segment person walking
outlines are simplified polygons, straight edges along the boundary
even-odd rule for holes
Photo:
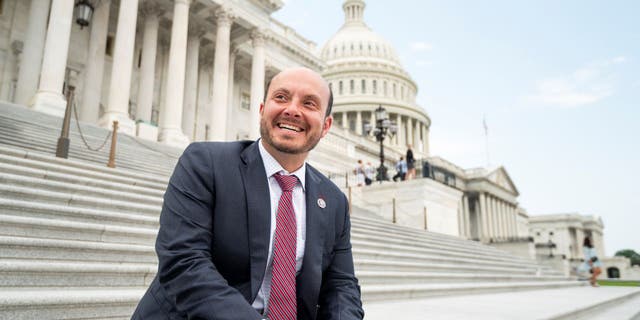
[[[406,180],[410,180],[414,178],[415,178],[415,159],[412,150],[412,146],[410,143],[408,146],[407,144],[406,161],[407,170],[406,173]]]
[[[394,182],[397,182],[397,179],[401,179],[399,180],[404,181],[406,177],[407,169],[407,164],[403,157],[401,156],[395,167],[396,171],[396,176],[395,174],[392,178]]]
[[[583,247],[584,259],[585,259],[583,268],[588,269],[591,274],[590,283],[592,287],[598,287],[597,278],[602,272],[601,270],[602,264],[597,255],[597,252],[593,246],[591,239],[588,236],[584,238]]]
[[[364,185],[365,181],[365,169],[363,163],[363,162],[360,158],[357,162],[357,165],[353,172],[355,174],[356,178],[356,185],[360,187]]]

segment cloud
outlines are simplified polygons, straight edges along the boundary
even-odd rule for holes
[[[615,73],[612,69],[614,65],[625,63],[628,59],[623,56],[620,56],[609,59],[589,64],[576,70],[568,75],[549,78],[538,81],[536,93],[525,97],[529,102],[558,107],[577,107],[592,104],[611,96],[614,92]]]
[[[424,42],[418,41],[410,43],[410,49],[414,52],[423,52],[432,50],[433,48],[432,44]]]

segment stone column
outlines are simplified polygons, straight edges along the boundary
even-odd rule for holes
[[[158,42],[159,16],[161,12],[156,4],[147,1],[143,4],[142,15],[145,19],[144,26],[142,50],[142,58],[140,70],[140,81],[138,95],[138,103],[136,111],[136,119],[146,123],[151,123],[151,119],[153,104],[153,100]]]
[[[161,111],[159,121],[159,130],[158,141],[171,145],[178,146],[185,146],[190,142],[181,130],[182,122],[182,116],[184,97],[186,56],[188,31],[189,9],[191,0],[174,0],[174,8],[170,47],[167,83],[167,92],[165,106]]]
[[[465,234],[467,238],[471,238],[471,222],[469,208],[469,201],[468,196],[464,195],[463,198],[463,208],[465,223]]]
[[[517,211],[517,206],[512,206],[511,209],[512,228],[512,232],[513,236],[517,237],[519,236],[518,232],[518,228],[517,217],[518,216]]]
[[[374,111],[370,111],[370,115],[369,124],[370,124],[372,129],[375,127],[376,123],[375,117],[375,113]],[[390,138],[389,140],[391,140]]]
[[[250,116],[250,139],[257,139],[260,135],[259,129],[260,121],[259,107],[264,94],[265,70],[265,37],[264,32],[258,30],[254,30],[251,35],[252,43],[254,51],[252,59],[251,80]]]
[[[81,121],[92,123],[97,123],[99,116],[102,89],[105,57],[106,43],[108,30],[110,6],[110,0],[106,0],[100,2],[96,8],[92,17],[89,47],[86,66],[86,70],[84,74],[84,87],[80,104],[79,116]]]
[[[423,142],[424,146],[423,148],[425,155],[429,156],[430,152],[429,147],[429,128],[425,123],[425,130],[423,136]]]
[[[481,230],[480,239],[486,242],[490,238],[489,229],[489,217],[487,201],[487,197],[485,193],[480,193],[479,198],[480,206]]]
[[[500,235],[503,239],[507,237],[506,224],[507,220],[506,219],[505,205],[503,201],[499,199],[498,198],[499,212],[499,225]]]
[[[182,124],[182,129],[184,133],[191,141],[195,140],[194,129],[196,119],[197,99],[199,84],[198,86],[199,72],[199,54],[201,39],[204,34],[205,29],[198,25],[192,24],[189,29],[189,38],[187,46],[187,62],[185,79],[184,102]]]
[[[53,0],[49,17],[49,23],[47,31],[42,62],[42,67],[38,89],[35,95],[31,101],[31,108],[46,113],[63,117],[66,107],[66,101],[62,91],[64,82],[71,30],[71,25],[73,22],[73,0]],[[27,63],[34,62],[29,59],[22,59]]]
[[[348,116],[346,111],[342,111],[344,112],[341,112],[342,118],[342,126],[344,129],[348,129]]]
[[[362,116],[362,112],[360,111],[356,111],[356,126],[355,131],[357,135],[362,135]]]
[[[397,139],[396,144],[401,147],[401,150],[404,151],[403,147],[406,147],[405,138],[404,128],[402,119],[402,115],[398,114],[397,115]]]
[[[14,101],[18,104],[24,105],[28,105],[31,98],[33,98],[38,88],[38,83],[40,75],[45,39],[47,28],[47,22],[51,0],[40,1],[38,0],[31,0],[28,22],[25,38],[24,48],[20,65],[15,97]]]
[[[215,12],[217,25],[214,64],[213,97],[213,108],[212,112],[210,140],[214,140],[223,141],[227,139],[226,135],[227,131],[226,124],[228,109],[228,78],[230,43],[230,30],[234,18],[229,9],[221,8]]]
[[[230,45],[229,60],[228,82],[227,89],[228,87],[227,100],[228,110],[226,118],[225,123],[230,124],[228,123],[233,123],[234,110],[233,109],[234,95],[235,67],[237,55],[239,51],[234,45]]]
[[[130,0],[128,1],[121,1],[119,9],[111,79],[109,91],[109,98],[106,112],[100,119],[98,124],[105,128],[112,128],[112,121],[119,121],[119,132],[132,135],[135,135],[135,122],[131,120],[128,113],[129,105],[131,82],[134,48],[138,7],[138,0]]]
[[[407,117],[407,141],[406,143],[411,145],[413,149],[414,146],[415,148],[415,145],[413,139],[414,138],[413,131],[413,120],[411,117]]]

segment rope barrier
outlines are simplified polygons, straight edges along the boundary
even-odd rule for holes
[[[106,144],[108,140],[112,133],[111,131],[109,132],[101,146],[97,148],[93,148],[90,146],[85,138],[81,128],[77,113],[77,105],[76,100],[74,95],[73,99],[72,110],[73,108],[74,117],[76,121],[76,125],[80,134],[81,139],[85,145],[88,149],[95,152],[99,152]]]

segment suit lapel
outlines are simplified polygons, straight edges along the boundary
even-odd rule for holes
[[[271,218],[270,197],[268,182],[262,159],[260,156],[258,146],[259,140],[249,146],[241,155],[243,162],[240,167],[247,204],[247,217],[248,223],[251,278],[251,302],[255,299],[260,288],[264,276],[268,254]]]
[[[302,285],[307,289],[315,287],[313,283],[318,282],[318,289],[321,278],[321,267],[325,232],[324,232],[328,214],[322,210],[327,210],[319,207],[318,200],[322,198],[325,201],[322,189],[321,180],[309,165],[307,165],[306,174],[306,239],[305,250],[302,269],[297,281],[298,285],[298,291],[303,290]]]

